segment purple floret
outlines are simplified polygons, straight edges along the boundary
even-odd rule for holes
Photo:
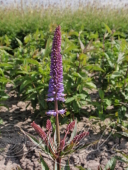
[[[51,115],[56,116],[56,112],[53,110],[48,110],[50,111],[46,112],[47,115]]]
[[[64,109],[60,109],[62,110],[58,110],[59,115],[60,114],[63,114],[67,111]]]
[[[55,110],[48,110],[50,111],[46,112],[47,115],[51,115],[56,116],[56,114],[57,114]],[[64,109],[60,109],[62,110],[58,110],[58,114],[63,114],[67,111]]]

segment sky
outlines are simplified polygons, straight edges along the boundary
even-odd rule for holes
[[[7,6],[6,5],[14,4],[13,5],[19,4],[20,6],[21,2],[22,1],[23,5],[27,5],[26,4],[30,5],[34,4],[38,6],[40,6],[40,4],[44,4],[46,6],[49,4],[55,4],[53,3],[59,4],[60,2],[61,6],[63,4],[69,4],[69,2],[72,6],[76,7],[75,6],[77,7],[79,3],[79,1],[85,4],[89,2],[93,4],[95,2],[96,2],[101,5],[105,5],[108,4],[113,6],[114,4],[115,8],[117,6],[125,6],[125,4],[128,4],[128,0],[4,0],[0,0],[0,3],[3,7],[3,5]]]

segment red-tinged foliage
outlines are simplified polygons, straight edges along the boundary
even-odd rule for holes
[[[59,149],[61,152],[64,148],[65,144],[65,140],[63,140],[65,139],[61,140],[60,144]]]
[[[75,125],[75,121],[71,122],[67,127],[68,132],[69,131],[73,129]]]
[[[46,128],[48,131],[52,131],[52,125],[50,120],[48,119],[46,124]]]
[[[76,143],[80,142],[80,140],[82,140],[85,136],[89,135],[89,132],[84,132],[80,134],[75,136],[73,139],[73,142]]]
[[[31,124],[31,125],[39,135],[43,140],[46,144],[47,142],[47,136],[45,132],[44,132],[42,128],[33,121]]]

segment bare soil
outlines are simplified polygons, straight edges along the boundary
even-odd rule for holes
[[[42,170],[39,161],[39,154],[41,153],[44,159],[49,166],[51,170],[53,170],[53,165],[54,163],[50,156],[44,153],[36,146],[21,132],[20,128],[27,132],[36,136],[37,135],[34,130],[31,126],[31,122],[33,121],[33,109],[30,105],[27,109],[26,107],[29,102],[22,102],[17,96],[16,91],[11,91],[12,87],[9,83],[7,86],[7,92],[10,97],[6,102],[8,109],[4,107],[0,107],[0,117],[3,121],[3,124],[0,125],[0,170],[18,170],[18,167],[24,170]],[[94,144],[84,149],[80,150],[78,149],[75,154],[68,155],[62,162],[62,166],[64,165],[66,160],[69,159],[71,169],[73,170],[78,169],[77,166],[81,166],[84,168],[89,168],[92,170],[96,170],[100,164],[103,169],[108,161],[114,156],[120,154],[114,150],[119,150],[128,155],[128,143],[127,139],[123,138],[115,137],[111,134],[112,130],[108,127],[103,130],[97,123],[97,125],[93,124],[92,119],[91,121],[87,118],[83,117],[81,121],[78,124],[78,132],[85,130],[85,131],[89,131],[89,136],[83,141],[81,145],[84,143],[92,143],[95,141],[99,141]],[[121,162],[117,162],[116,166],[116,170],[124,170],[127,165]],[[102,123],[104,128],[110,123],[109,119]],[[61,130],[61,135],[63,136],[66,125],[62,125]],[[41,119],[37,118],[35,121],[38,125]]]

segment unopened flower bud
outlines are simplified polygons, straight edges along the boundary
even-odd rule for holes
[[[48,119],[46,124],[46,128],[48,131],[52,131],[52,125],[50,120]]]
[[[65,139],[61,140],[60,144],[59,149],[61,152],[64,148],[65,144]]]
[[[71,122],[67,127],[67,129],[68,131],[73,129],[75,125],[75,121]]]
[[[43,140],[46,144],[47,142],[47,136],[45,132],[44,132],[42,128],[33,121],[31,124],[31,125],[39,135]]]
[[[76,143],[80,142],[83,138],[89,134],[89,132],[84,132],[80,134],[75,136],[73,139],[73,142]]]

